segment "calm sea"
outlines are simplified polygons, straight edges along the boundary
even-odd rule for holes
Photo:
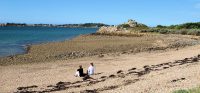
[[[17,54],[21,54],[25,53],[25,49],[26,45],[32,44],[36,44],[50,42],[54,42],[67,40],[82,34],[87,34],[96,32],[98,28],[64,28],[46,27],[0,27],[0,57],[8,56]]]

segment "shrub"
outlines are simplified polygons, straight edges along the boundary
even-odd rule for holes
[[[157,25],[156,29],[157,28],[167,28],[167,26]]]
[[[174,92],[172,93],[190,93],[186,90],[179,90]]]
[[[188,31],[186,29],[182,29],[181,31],[180,29],[180,34],[184,35],[188,35],[187,34]]]
[[[183,89],[175,91],[172,93],[200,93],[200,87],[196,87],[198,88],[195,88],[187,90],[181,90]]]
[[[193,35],[200,36],[200,29],[189,29],[187,33],[189,35]]]
[[[128,24],[122,24],[117,27],[119,28],[130,28],[130,25]]]
[[[161,29],[160,28],[159,33],[164,34],[168,34],[170,32],[166,29]]]

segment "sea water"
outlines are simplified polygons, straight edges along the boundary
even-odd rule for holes
[[[36,44],[51,42],[54,42],[67,40],[82,34],[87,34],[96,32],[98,28],[65,28],[47,27],[0,27],[0,57],[10,56],[11,55],[22,54],[26,52],[25,47],[27,46],[25,45]]]

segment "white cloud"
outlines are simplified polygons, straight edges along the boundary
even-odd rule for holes
[[[197,5],[196,3],[194,7],[198,9],[200,9],[200,3],[197,3]]]

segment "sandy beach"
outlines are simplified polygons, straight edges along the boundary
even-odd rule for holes
[[[144,1],[138,0],[122,0],[118,1],[106,0],[98,0],[94,1],[90,0],[17,0],[2,0],[0,4],[0,87],[0,93],[200,93],[200,4],[200,0],[181,0],[181,2],[177,0],[148,0]]]
[[[181,36],[157,35],[149,38],[139,37],[126,37],[104,36],[84,36],[78,37],[70,41],[37,45],[32,46],[33,49],[27,54],[19,55],[25,57],[29,56],[33,54],[44,52],[42,58],[48,54],[60,54],[60,52],[56,53],[51,53],[51,49],[48,46],[52,48],[52,50],[59,49],[63,50],[68,49],[74,51],[75,49],[84,48],[89,50],[90,52],[92,47],[93,47],[93,51],[91,52],[92,54],[97,47],[100,49],[103,47],[104,51],[99,52],[99,51],[92,55],[88,55],[84,57],[79,57],[64,59],[61,56],[59,60],[49,60],[51,61],[37,59],[39,62],[30,61],[30,63],[20,64],[14,64],[4,65],[0,66],[0,87],[1,93],[13,93],[11,92],[20,93],[26,92],[33,93],[43,92],[68,93],[97,93],[95,92],[109,93],[170,93],[175,90],[185,88],[189,88],[198,87],[200,83],[200,71],[198,70],[200,66],[199,59],[200,56],[198,56],[200,49],[200,45],[198,45],[198,40],[190,36]],[[85,73],[88,67],[92,61],[95,65],[95,75],[91,76],[93,79],[84,81],[79,77],[74,77],[74,74],[79,65],[83,65]],[[68,45],[71,41],[74,44],[75,41],[80,43],[80,45],[65,48],[58,44]],[[141,43],[137,47],[138,43],[130,43],[131,39]],[[87,43],[93,43],[95,46],[87,46]],[[50,52],[46,53],[44,49],[49,49]],[[83,47],[83,45],[79,42],[86,43]],[[153,42],[146,43],[145,41],[151,41]],[[142,49],[140,50],[131,50],[132,49]],[[112,45],[114,47],[106,46],[108,45]],[[95,41],[100,41],[97,43],[93,42]],[[179,42],[178,48],[177,46],[177,42]],[[41,49],[37,50],[39,46]],[[122,47],[123,44],[126,47]],[[18,61],[21,60],[19,57]],[[164,37],[166,39],[161,39]],[[4,58],[1,60],[5,60]]]

